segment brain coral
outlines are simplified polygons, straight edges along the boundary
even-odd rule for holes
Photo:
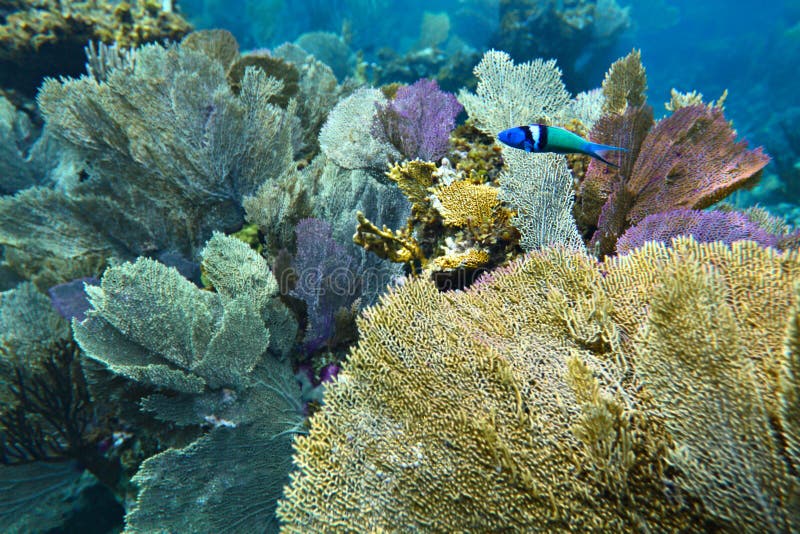
[[[296,441],[296,470],[278,511],[286,532],[381,531],[703,531],[707,528],[735,531],[787,531],[793,528],[791,506],[798,494],[796,457],[785,449],[797,424],[786,419],[797,393],[794,329],[784,351],[787,323],[796,321],[794,284],[800,277],[798,254],[763,250],[753,243],[699,244],[690,239],[677,239],[671,247],[653,243],[603,265],[581,252],[547,248],[504,270],[490,274],[464,292],[439,293],[431,281],[416,279],[387,295],[360,318],[361,340],[326,396],[324,408],[311,419],[310,433]]]

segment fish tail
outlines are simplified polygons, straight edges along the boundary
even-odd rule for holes
[[[598,152],[607,151],[623,151],[627,152],[627,149],[620,147],[589,142],[588,141],[584,147],[585,153],[615,168],[619,168],[619,165],[612,163],[601,156]]]

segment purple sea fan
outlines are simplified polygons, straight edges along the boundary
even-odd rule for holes
[[[373,135],[388,141],[408,159],[417,158],[428,161],[437,161],[446,155],[449,143],[449,136],[454,127],[456,117],[464,109],[454,95],[440,90],[435,80],[421,79],[412,85],[399,88],[394,99],[384,106],[378,106],[372,129]]]
[[[91,308],[86,295],[84,284],[93,285],[97,285],[101,282],[96,278],[92,277],[84,277],[53,286],[48,291],[53,308],[63,317],[69,321],[74,317],[81,321],[85,318],[85,312]]]
[[[311,218],[300,220],[295,228],[297,251],[291,264],[297,278],[295,286],[290,294],[305,302],[307,311],[307,325],[304,340],[304,347],[309,353],[320,348],[334,336],[335,314],[341,307],[349,307],[361,294],[360,273],[354,271],[355,262],[347,249],[333,239],[331,225],[322,220]]]
[[[736,212],[708,211],[681,209],[650,215],[624,233],[617,242],[617,254],[625,254],[649,241],[657,241],[669,243],[672,238],[684,235],[691,235],[699,242],[721,241],[729,245],[735,241],[744,240],[754,241],[765,247],[778,247],[780,237],[769,233],[740,213]]]

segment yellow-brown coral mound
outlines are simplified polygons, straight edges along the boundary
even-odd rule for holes
[[[360,319],[361,341],[325,398],[325,407],[311,419],[311,432],[296,442],[298,468],[278,510],[286,532],[379,531],[702,531],[707,527],[736,531],[787,531],[794,527],[792,506],[798,494],[796,468],[784,445],[797,423],[785,419],[797,394],[795,341],[785,343],[787,323],[797,321],[795,284],[800,277],[800,261],[795,253],[777,253],[746,242],[728,247],[679,238],[671,248],[653,244],[604,265],[581,252],[547,249],[486,277],[464,292],[439,293],[431,281],[416,279],[387,296]]]
[[[151,0],[108,2],[95,0],[63,2],[55,0],[3,2],[3,16],[0,22],[0,81],[5,88],[11,87],[33,95],[45,76],[81,75],[85,60],[82,50],[91,40],[108,44],[116,43],[123,48],[133,48],[144,43],[179,40],[192,29],[190,24],[175,12],[162,10],[163,2]]]

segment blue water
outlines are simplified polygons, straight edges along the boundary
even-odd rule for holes
[[[792,70],[800,58],[800,2],[785,0],[762,2],[756,6],[719,0],[700,2],[689,0],[619,0],[620,7],[628,7],[632,24],[605,55],[606,64],[598,62],[600,71],[604,72],[608,64],[634,47],[641,49],[648,75],[651,101],[667,100],[671,87],[684,91],[696,90],[715,99],[726,87],[730,92],[728,111],[733,117],[745,120],[768,107],[776,109],[800,105],[800,85]],[[378,49],[385,47],[403,52],[411,48],[417,38],[424,13],[448,13],[452,32],[479,50],[490,42],[491,33],[498,30],[497,1],[479,2],[445,0],[404,2],[402,9],[387,1],[318,1],[283,2],[186,0],[181,3],[185,15],[199,27],[223,27],[233,31],[244,48],[268,47],[296,39],[305,32],[319,31],[340,32],[346,20],[354,30],[353,48],[363,50],[369,58]],[[578,91],[600,84],[602,78],[587,79],[570,90]],[[537,58],[537,50],[530,49],[529,55]],[[260,16],[268,22],[259,21],[259,9],[265,10]],[[787,35],[794,28],[794,37]]]

